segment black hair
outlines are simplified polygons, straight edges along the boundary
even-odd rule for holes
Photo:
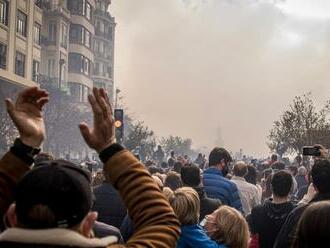
[[[320,160],[316,160],[314,166],[313,166],[311,171],[312,181],[314,185],[320,193],[330,193],[330,162],[329,160],[321,159]]]
[[[231,156],[227,150],[223,148],[215,147],[211,152],[209,156],[209,166],[215,166],[221,162],[223,160],[227,163],[231,162],[232,161],[232,157]]]
[[[272,189],[273,194],[280,197],[284,197],[288,196],[291,190],[293,184],[293,180],[291,175],[289,172],[282,170],[280,170],[272,175],[271,183]]]

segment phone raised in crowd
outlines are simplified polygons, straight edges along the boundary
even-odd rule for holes
[[[319,147],[309,146],[304,146],[303,149],[302,153],[304,157],[305,156],[315,156],[317,157],[321,155],[321,152]]]

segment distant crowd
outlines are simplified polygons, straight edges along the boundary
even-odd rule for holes
[[[113,111],[106,93],[103,89],[93,89],[93,93],[88,97],[94,116],[94,126],[90,127],[85,123],[79,123],[80,131],[87,145],[98,153],[100,161],[103,165],[103,170],[94,170],[92,163],[87,162],[82,166],[66,160],[56,159],[50,154],[42,152],[40,148],[46,136],[42,110],[49,100],[49,94],[40,88],[35,87],[26,89],[19,94],[15,102],[6,99],[7,110],[19,132],[19,136],[11,148],[0,161],[0,208],[1,220],[0,247],[41,247],[148,247],[209,248],[306,247],[327,247],[329,242],[330,214],[330,157],[326,148],[319,145],[315,146],[320,150],[320,156],[310,157],[312,164],[303,163],[302,158],[298,156],[293,163],[283,160],[275,153],[269,160],[261,162],[242,160],[234,160],[226,148],[216,147],[207,155],[199,154],[194,160],[184,154],[177,154],[173,150],[167,157],[161,146],[157,147],[152,159],[145,161],[140,156],[127,150],[115,141]]]

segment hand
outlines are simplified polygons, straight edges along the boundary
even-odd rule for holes
[[[93,94],[88,96],[89,103],[91,104],[93,113],[94,121],[94,125],[92,129],[88,127],[87,123],[80,123],[79,127],[82,135],[85,141],[89,147],[95,150],[99,153],[111,145],[115,143],[115,132],[114,121],[112,115],[113,114],[111,105],[107,94],[104,89],[93,88]]]
[[[40,147],[46,135],[45,126],[44,121],[42,115],[42,109],[45,104],[49,101],[48,94],[45,90],[41,90],[40,88],[36,87],[30,87],[20,92],[14,105],[11,99],[5,99],[7,110],[9,115],[13,121],[19,132],[21,141],[26,145],[33,147]]]
[[[309,201],[311,201],[315,196],[317,192],[315,189],[314,185],[312,184],[314,183],[311,183],[308,188],[308,190],[305,196],[308,200]]]

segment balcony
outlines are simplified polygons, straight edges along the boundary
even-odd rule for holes
[[[94,14],[94,16],[98,16],[102,17],[106,19],[110,22],[115,22],[115,18],[111,16],[111,14],[109,12],[100,10],[99,9],[95,9]]]
[[[46,12],[51,15],[60,16],[61,16],[66,19],[69,20],[71,16],[70,13],[70,11],[62,4],[54,4],[50,2],[43,2],[42,5],[42,9]]]

